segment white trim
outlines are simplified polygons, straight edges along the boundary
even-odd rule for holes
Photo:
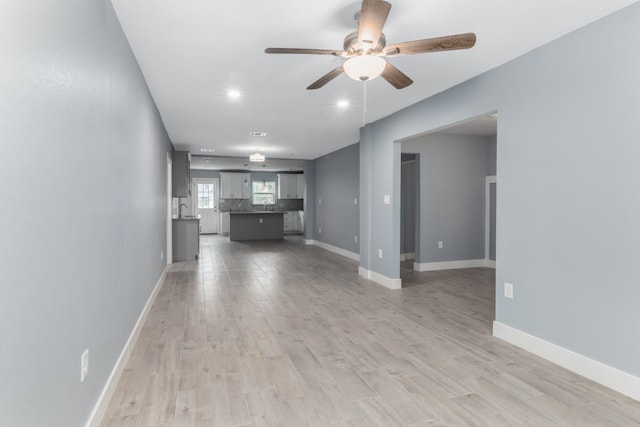
[[[530,352],[587,378],[639,401],[640,401],[640,378],[615,368],[536,337],[496,321],[493,322],[493,335],[498,338]]]
[[[165,267],[137,321],[115,365],[87,422],[85,427],[98,427],[102,422],[107,410],[109,404],[132,351],[134,347],[154,301],[165,279],[168,267]]]
[[[402,288],[402,282],[400,278],[393,279],[372,271],[367,270],[360,265],[358,269],[358,274],[366,279],[371,280],[387,288],[396,290]]]
[[[491,262],[490,257],[490,201],[491,203],[490,194],[490,184],[497,184],[497,178],[494,174],[494,176],[486,176],[485,179],[485,229],[484,233],[485,245],[485,249],[484,253],[485,259],[488,263]],[[495,261],[493,261],[493,268],[495,268]]]
[[[167,201],[166,224],[166,252],[165,257],[166,265],[172,264],[173,259],[172,246],[172,208],[173,204],[172,187],[172,159],[171,155],[167,151]]]
[[[485,266],[489,268],[497,269],[496,268],[496,261],[494,260],[485,260],[486,264]]]
[[[459,269],[468,268],[489,267],[487,260],[483,259],[478,259],[474,260],[468,260],[450,261],[440,262],[420,263],[414,262],[414,270],[420,272],[440,270]]]
[[[312,240],[312,244],[321,248],[340,255],[346,257],[355,261],[361,260],[359,254],[352,252],[346,250],[326,243],[318,241]],[[306,240],[304,244],[309,244]]]
[[[400,254],[400,261],[413,260],[415,260],[415,253],[402,253],[404,254]]]
[[[304,244],[307,245],[314,245],[315,243],[315,241],[311,239],[304,239]]]

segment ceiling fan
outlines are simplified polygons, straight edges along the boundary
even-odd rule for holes
[[[267,48],[264,53],[271,54],[299,54],[332,55],[347,59],[344,63],[323,76],[306,88],[310,90],[319,89],[344,72],[352,79],[364,81],[381,76],[397,89],[405,88],[414,82],[409,77],[385,59],[387,57],[472,48],[475,44],[476,38],[474,33],[459,34],[427,39],[410,41],[387,46],[385,36],[382,30],[391,8],[391,4],[383,0],[362,0],[358,30],[344,37],[343,51],[323,49],[293,48]]]

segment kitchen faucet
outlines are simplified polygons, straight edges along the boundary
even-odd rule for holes
[[[182,209],[183,207],[187,207],[187,205],[183,203],[184,204],[180,204],[179,209],[179,218],[182,218]]]

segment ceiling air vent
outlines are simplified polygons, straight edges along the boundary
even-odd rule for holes
[[[254,136],[261,137],[267,136],[267,134],[266,132],[252,131],[251,133],[250,131],[250,136]]]

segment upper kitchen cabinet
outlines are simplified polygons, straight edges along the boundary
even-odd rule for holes
[[[249,199],[251,196],[250,177],[250,173],[232,173],[220,172],[220,198],[225,199]]]
[[[304,197],[304,191],[305,187],[304,174],[298,174],[296,175],[297,187],[297,198],[299,199],[303,199]]]
[[[185,151],[174,151],[172,158],[172,197],[190,197],[191,193],[190,188],[191,188],[190,181],[191,181],[190,172],[191,156],[189,152]]]
[[[278,199],[302,199],[304,194],[304,174],[278,174]]]

